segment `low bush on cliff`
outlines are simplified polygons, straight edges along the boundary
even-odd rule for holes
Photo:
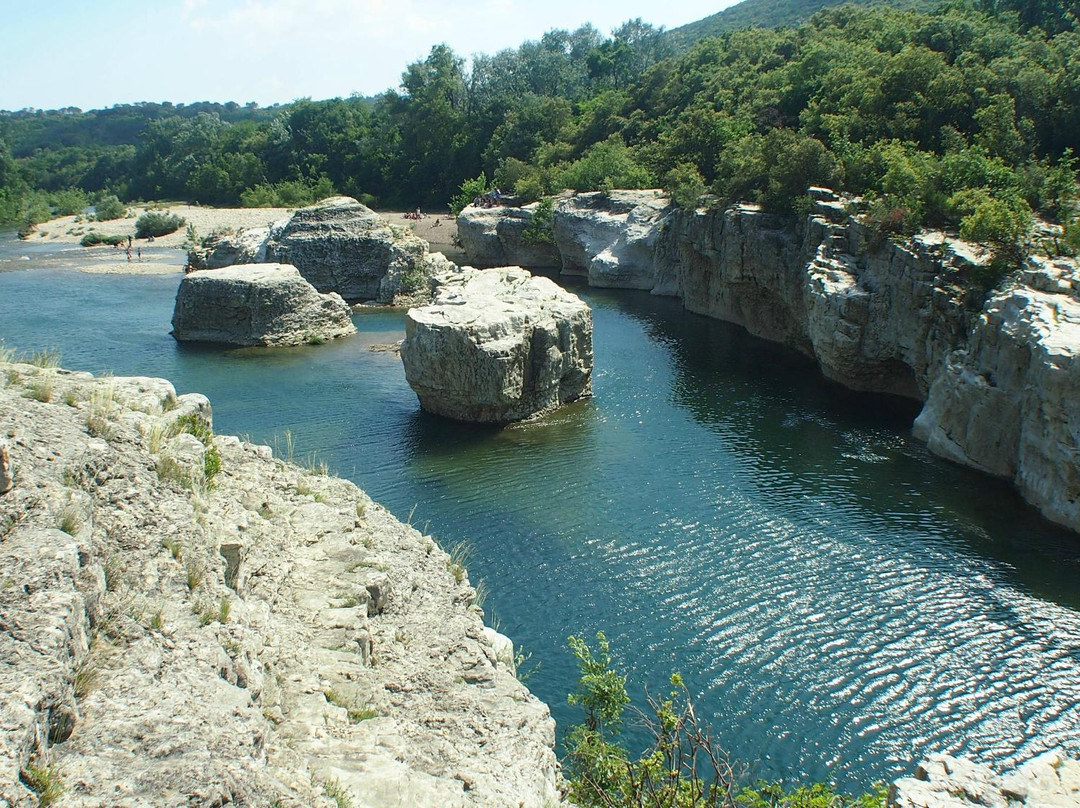
[[[540,200],[529,222],[522,232],[522,240],[529,245],[545,245],[555,246],[555,238],[552,226],[554,216],[553,211],[554,207],[552,198],[548,197]]]
[[[156,237],[168,235],[179,230],[187,221],[178,215],[159,212],[148,212],[137,218],[135,226],[135,234],[137,238]]]
[[[885,804],[882,792],[851,797],[837,793],[831,786],[819,783],[788,789],[781,783],[761,782],[739,789],[736,769],[700,720],[680,674],[672,674],[667,698],[648,697],[647,711],[632,707],[626,691],[626,678],[613,669],[609,644],[603,633],[597,633],[595,650],[581,637],[571,637],[568,642],[579,664],[579,685],[568,701],[584,709],[585,723],[572,727],[566,739],[567,757],[564,762],[570,778],[571,800],[584,808],[808,808],[873,808]],[[635,760],[621,743],[623,716],[628,707],[652,738],[647,749]]]

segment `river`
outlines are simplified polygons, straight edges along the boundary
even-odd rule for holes
[[[372,309],[355,314],[359,335],[326,345],[277,350],[197,348],[178,345],[167,333],[179,275],[147,277],[80,274],[67,268],[78,255],[23,251],[8,237],[1,242],[0,338],[17,350],[56,348],[69,369],[169,377],[181,392],[200,391],[212,398],[216,430],[284,448],[289,431],[297,460],[323,462],[446,547],[468,542],[471,580],[488,582],[488,618],[530,655],[528,685],[550,704],[562,730],[578,717],[565,698],[577,678],[566,637],[605,631],[636,699],[662,690],[669,674],[679,670],[725,748],[755,777],[832,780],[848,791],[910,771],[912,759],[937,751],[965,754],[994,765],[1009,765],[1056,745],[1080,756],[1080,539],[1047,523],[1005,484],[936,459],[909,435],[916,404],[898,399],[851,393],[825,380],[808,359],[728,325],[686,313],[676,300],[570,285],[595,309],[595,397],[535,423],[503,429],[462,426],[421,414],[395,355],[368,349],[403,337],[403,313]]]

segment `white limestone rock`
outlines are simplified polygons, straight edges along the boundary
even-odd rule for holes
[[[1023,496],[1052,520],[1080,531],[1080,267],[1069,261],[1033,260],[1015,282],[993,296],[975,322],[967,345],[951,354],[931,389],[927,402],[915,425],[915,436],[927,441],[931,450],[949,459],[1014,481]]]
[[[590,286],[652,290],[656,285],[655,253],[665,222],[672,209],[668,197],[660,190],[614,191],[608,193],[581,193],[558,201],[555,205],[553,229],[565,274],[587,276]]]
[[[244,264],[263,263],[291,264],[321,293],[336,293],[349,302],[397,303],[399,298],[430,297],[430,284],[450,263],[440,253],[428,254],[429,244],[406,228],[395,227],[355,199],[348,197],[332,197],[296,211],[289,217],[266,228],[256,228],[213,237],[204,245],[189,251],[189,266],[196,270],[215,269]]]
[[[0,437],[0,494],[4,494],[11,490],[13,486],[13,467],[7,440]]]
[[[209,236],[202,245],[188,251],[188,266],[195,270],[218,269],[240,264],[266,263],[266,244],[273,224],[264,228],[242,229],[234,233],[222,233]]]
[[[468,579],[452,574],[448,557],[432,540],[398,521],[349,482],[275,460],[268,449],[223,436],[213,437],[223,464],[212,489],[159,472],[166,457],[198,467],[202,444],[189,434],[168,437],[174,411],[202,414],[201,397],[177,399],[172,384],[150,379],[94,379],[86,374],[0,364],[0,418],[18,466],[18,484],[4,496],[0,524],[0,623],[0,805],[35,806],[39,801],[20,775],[31,765],[53,765],[65,789],[61,803],[68,806],[282,805],[332,808],[327,782],[356,806],[384,804],[543,808],[561,803],[551,715],[508,670],[481,620]],[[26,390],[43,373],[50,373],[57,403],[27,399]],[[98,439],[87,434],[90,412],[108,422]]]
[[[281,346],[324,341],[354,333],[350,308],[337,293],[320,294],[302,277],[295,267],[279,264],[252,264],[187,274],[182,280],[177,295],[172,322],[174,337],[180,341],[202,341],[241,345]]]
[[[424,410],[457,420],[481,423],[506,423],[543,415],[559,406],[590,395],[593,358],[591,309],[581,300],[546,278],[535,277],[519,267],[482,270],[468,269],[440,289],[432,305],[409,310],[401,353],[408,382],[416,393]]]
[[[457,217],[457,230],[462,246],[472,265],[479,268],[501,267],[514,265],[526,267],[560,267],[559,251],[551,244],[530,244],[525,241],[524,235],[533,218],[538,202],[520,207],[503,206],[490,208],[467,206]]]
[[[1058,751],[1050,751],[1028,761],[1013,772],[1000,775],[989,767],[948,755],[934,755],[917,767],[914,777],[899,779],[891,786],[887,802],[888,808],[1001,808],[1075,808],[1080,805],[1080,761],[1067,758]]]

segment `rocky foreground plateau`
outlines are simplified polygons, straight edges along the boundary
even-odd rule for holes
[[[400,522],[349,482],[273,458],[270,448],[212,434],[210,404],[202,395],[178,395],[164,379],[104,378],[23,364],[0,364],[0,477],[0,550],[0,806],[37,806],[56,790],[62,806],[264,806],[332,808],[348,798],[353,806],[545,806],[559,802],[553,726],[549,711],[513,675],[513,646],[485,626],[466,572],[428,537]]]

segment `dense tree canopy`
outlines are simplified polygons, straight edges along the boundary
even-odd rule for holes
[[[0,114],[0,217],[10,220],[41,215],[42,195],[72,189],[133,199],[182,199],[213,204],[299,204],[334,190],[390,206],[445,205],[465,180],[481,177],[531,199],[565,188],[595,189],[665,185],[681,204],[693,204],[704,189],[726,199],[752,199],[780,212],[798,210],[808,184],[826,184],[868,196],[873,212],[897,231],[932,222],[982,233],[986,225],[1012,215],[1013,225],[1036,212],[1050,218],[1068,218],[1076,192],[1073,152],[1080,146],[1080,39],[1075,29],[1076,3],[1065,0],[970,0],[929,12],[846,5],[826,8],[797,28],[748,28],[711,37],[675,55],[664,32],[635,19],[605,37],[592,27],[550,31],[539,40],[467,62],[443,44],[405,70],[400,87],[373,99],[302,100],[270,110],[232,105],[137,105],[87,113],[26,111]]]

